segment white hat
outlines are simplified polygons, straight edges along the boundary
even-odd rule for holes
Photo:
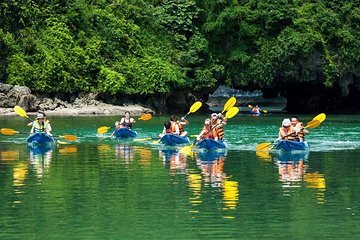
[[[212,112],[211,117],[218,117],[218,114],[217,113],[213,113]]]
[[[37,119],[44,119],[45,118],[43,114],[41,113],[37,114],[36,120]]]
[[[291,122],[289,118],[287,118],[282,121],[282,126],[286,126],[284,127],[289,126],[291,125]]]

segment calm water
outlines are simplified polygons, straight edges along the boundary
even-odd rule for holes
[[[287,154],[255,152],[256,143],[273,141],[284,115],[271,115],[264,117],[253,117],[240,115],[231,119],[226,127],[225,132],[229,148],[226,153],[209,153],[197,152],[192,156],[186,156],[180,153],[178,148],[165,148],[152,140],[143,142],[117,141],[96,135],[96,128],[105,125],[111,126],[117,117],[50,117],[55,134],[73,134],[79,137],[78,141],[68,144],[60,144],[54,149],[45,153],[29,151],[24,143],[26,133],[13,136],[0,136],[0,239],[186,239],[204,239],[295,238],[335,238],[358,239],[360,235],[360,158],[360,116],[329,116],[321,126],[312,130],[308,138],[311,148],[309,153]],[[138,121],[134,127],[140,134],[139,138],[156,137],[161,130],[165,117],[155,117],[146,123]],[[27,133],[26,120],[14,115],[13,117],[0,117],[0,128],[6,127]],[[192,114],[188,118],[192,124],[187,128],[189,134],[198,134],[204,117]],[[301,116],[305,124],[315,116]]]

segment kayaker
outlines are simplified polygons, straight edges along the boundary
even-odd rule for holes
[[[49,121],[46,117],[46,116],[45,112],[41,111],[38,111],[38,114],[43,114],[44,118],[44,121],[49,123]],[[35,120],[27,124],[27,126],[32,127],[34,122],[35,122]]]
[[[121,127],[128,128],[128,129],[132,129],[132,124],[134,124],[136,122],[134,118],[131,118],[130,113],[131,112],[127,111],[126,110],[124,118],[121,119],[120,122]]]
[[[45,121],[45,117],[43,113],[38,113],[35,121],[33,122],[32,127],[30,131],[31,134],[41,132],[45,133],[51,136],[53,135],[51,133],[52,129],[50,123],[47,121]]]
[[[295,134],[294,128],[291,124],[291,122],[289,118],[287,118],[282,121],[282,127],[279,128],[278,139],[279,140],[294,140],[295,136],[296,132]]]
[[[172,132],[174,134],[182,136],[186,136],[187,135],[187,131],[184,131],[183,126],[189,124],[189,120],[188,122],[183,116],[179,122],[177,118],[175,115],[172,115],[170,118],[170,120]],[[179,130],[179,134],[176,133],[176,128],[180,129]]]
[[[291,123],[293,127],[296,134],[294,140],[299,142],[303,142],[305,139],[305,135],[309,134],[309,131],[306,129],[305,129],[303,124],[296,115],[291,118]]]
[[[214,127],[213,129],[211,126],[211,121],[208,117],[208,119],[205,119],[204,124],[202,131],[198,134],[197,139],[198,141],[202,139],[208,138],[216,140],[218,140],[218,137],[217,132]]]
[[[218,113],[212,113],[211,116],[211,128],[215,129],[216,130],[216,134],[218,138],[217,140],[222,141],[224,137],[224,133],[223,126],[226,125],[226,120],[222,114],[221,113],[217,114]]]
[[[114,125],[115,129],[112,133],[110,137],[112,138],[115,134],[117,130],[118,130],[123,127],[120,123],[120,121],[116,121]]]
[[[167,121],[164,123],[164,127],[163,130],[161,134],[159,134],[160,139],[161,138],[166,134],[172,134],[179,135],[180,133],[178,125],[171,125],[173,124],[169,121]]]
[[[260,109],[258,105],[255,105],[252,109],[252,113],[255,114],[260,114]]]

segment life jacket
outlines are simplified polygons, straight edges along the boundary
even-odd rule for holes
[[[211,127],[212,126],[204,126],[202,130],[206,132],[204,133],[202,138],[206,138],[215,139],[217,136],[218,138],[218,135],[216,129]]]
[[[46,133],[48,122],[49,121],[45,120],[42,126],[38,120],[35,120],[34,123],[34,131],[35,133],[39,133],[41,132]]]
[[[214,127],[221,124],[221,120],[219,119],[218,118],[214,124],[213,123],[211,127],[215,129],[219,140],[222,140],[224,137],[224,131],[222,126]]]
[[[126,128],[131,129],[132,129],[132,124],[129,118],[128,122],[126,118],[124,118],[124,120],[121,125]]]
[[[259,108],[254,107],[252,110],[253,113],[259,113],[259,111],[260,113]]]
[[[300,130],[295,137],[295,140],[301,142],[304,140],[305,136],[304,132],[302,131],[304,130]],[[303,124],[300,122],[299,122],[295,125],[297,126],[298,124],[300,128],[302,126],[303,128]]]
[[[295,139],[295,135],[293,126],[291,126],[288,128],[280,127],[279,129],[282,139],[289,140],[293,140]]]
[[[177,122],[177,123],[179,130],[179,134],[181,135],[184,131],[182,124],[179,122]]]

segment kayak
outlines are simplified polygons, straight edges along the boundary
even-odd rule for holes
[[[165,145],[172,146],[181,144],[185,144],[189,143],[189,138],[185,136],[180,136],[172,134],[165,134],[165,135],[161,137],[160,141]]]
[[[274,148],[280,150],[288,151],[297,150],[307,150],[309,149],[309,145],[307,141],[303,142],[292,141],[286,140],[281,140],[274,144]]]
[[[41,146],[46,146],[51,147],[55,145],[55,141],[54,137],[49,135],[45,133],[34,133],[27,137],[26,141],[28,146],[30,147]]]
[[[212,149],[225,149],[226,147],[225,143],[221,141],[217,141],[213,139],[207,138],[200,140],[196,145],[198,148],[203,149],[211,150]]]
[[[138,136],[137,132],[127,128],[122,128],[115,130],[114,136],[117,138],[134,138]]]
[[[260,112],[256,112],[250,111],[250,114],[254,116],[259,116],[262,114]]]

